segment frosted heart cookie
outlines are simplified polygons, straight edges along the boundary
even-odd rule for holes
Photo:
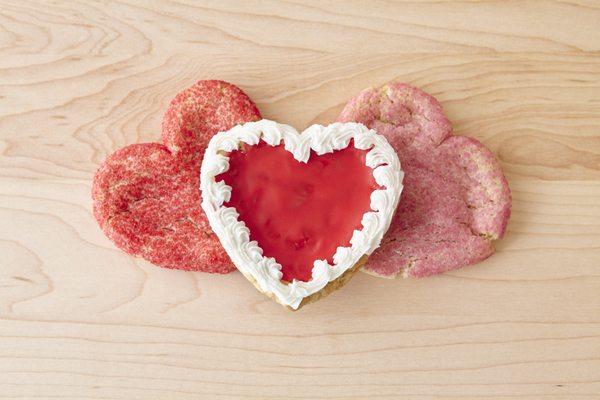
[[[202,205],[211,227],[235,265],[258,289],[283,305],[295,309],[326,294],[343,285],[379,245],[390,224],[400,197],[403,175],[397,155],[384,137],[358,123],[336,123],[326,127],[313,125],[300,134],[292,127],[267,120],[261,120],[236,126],[228,131],[219,133],[210,140],[201,166]]]

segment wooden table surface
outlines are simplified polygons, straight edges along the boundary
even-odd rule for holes
[[[506,2],[304,2],[222,1],[190,2],[39,2],[0,0],[0,399],[448,399],[600,399],[600,1]],[[382,280],[360,273],[342,291],[292,314],[261,295],[238,273],[222,276],[165,270],[122,253],[102,234],[91,214],[90,181],[99,163],[114,150],[131,143],[158,140],[162,114],[174,94],[199,79],[221,78],[240,85],[257,103],[265,117],[301,127],[333,120],[347,99],[363,88],[396,79],[420,86],[441,100],[459,135],[472,135],[487,144],[500,158],[515,197],[507,237],[497,245],[497,254],[479,265],[424,280]]]

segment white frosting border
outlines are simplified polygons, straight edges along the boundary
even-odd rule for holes
[[[383,236],[389,227],[401,194],[403,174],[397,154],[384,137],[358,123],[335,123],[328,126],[312,125],[300,134],[291,126],[264,119],[239,125],[225,132],[220,132],[211,138],[205,153],[201,168],[200,188],[202,193],[202,205],[211,227],[236,266],[246,277],[251,277],[262,292],[274,295],[281,304],[297,309],[303,299],[317,292],[355,265],[363,255],[370,255],[379,245]],[[307,163],[312,149],[319,155],[347,148],[352,138],[357,149],[369,150],[366,156],[366,165],[373,169],[373,177],[381,189],[374,190],[370,199],[370,211],[364,214],[361,221],[362,229],[353,232],[349,247],[338,247],[333,258],[333,265],[329,265],[325,260],[314,260],[311,279],[307,282],[294,280],[290,283],[281,282],[281,266],[273,257],[264,257],[258,243],[249,239],[250,232],[243,222],[238,220],[236,208],[223,206],[230,198],[232,188],[222,181],[216,182],[215,177],[229,169],[229,152],[239,149],[241,144],[256,145],[261,140],[272,146],[283,143],[286,150],[292,153],[296,160]]]

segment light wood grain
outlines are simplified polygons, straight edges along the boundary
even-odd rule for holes
[[[600,399],[600,8],[600,1],[460,2],[318,1],[312,2],[214,1],[198,2],[39,2],[0,0],[0,399],[366,399]],[[158,140],[162,115],[171,97],[195,79],[221,78],[239,84],[254,98],[266,117],[302,127],[333,120],[346,100],[363,88],[396,79],[419,85],[441,100],[458,133],[478,137],[499,156],[514,194],[513,218],[496,255],[479,265],[425,280],[387,281],[360,274],[341,291],[294,314],[259,294],[239,273],[221,276],[163,270],[119,252],[102,234],[91,216],[90,182],[96,167],[107,154],[128,143]]]

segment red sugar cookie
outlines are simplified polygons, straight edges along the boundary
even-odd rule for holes
[[[164,267],[218,273],[227,273],[235,269],[210,227],[202,210],[199,188],[199,169],[206,146],[212,136],[218,132],[227,130],[237,124],[260,119],[260,113],[248,96],[237,87],[226,82],[213,80],[199,82],[178,94],[170,104],[163,121],[163,144],[155,143],[134,144],[119,150],[107,157],[94,176],[92,195],[94,203],[94,215],[106,235],[120,248],[130,254],[140,256],[157,265]]]
[[[348,102],[337,120],[343,122],[359,122],[385,136],[399,155],[405,173],[403,194],[394,219],[379,249],[370,257],[364,270],[375,275],[392,278],[400,274],[404,276],[422,277],[455,269],[481,261],[493,253],[492,241],[503,237],[510,214],[511,198],[508,184],[494,155],[483,145],[475,139],[459,136],[452,136],[450,123],[436,99],[416,88],[400,83],[391,83],[378,89],[368,88]]]

